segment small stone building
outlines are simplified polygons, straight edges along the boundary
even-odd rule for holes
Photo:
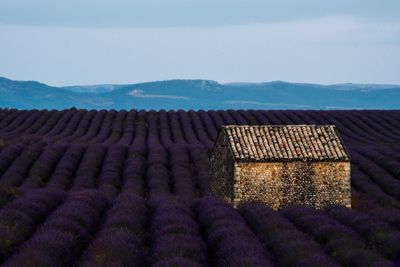
[[[289,204],[300,204],[320,208],[333,204],[351,207],[350,160],[342,141],[334,125],[262,125],[258,126],[240,125],[228,125],[221,128],[210,157],[212,182],[211,183],[213,195],[222,197],[235,206],[241,201],[260,201],[265,203],[273,209],[278,209]]]

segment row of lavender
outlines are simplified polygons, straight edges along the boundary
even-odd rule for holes
[[[124,188],[127,182],[131,189],[142,195],[148,193],[154,195],[161,193],[172,193],[188,199],[209,194],[209,165],[207,151],[201,147],[186,147],[177,145],[166,148],[159,144],[149,142],[148,146],[143,136],[144,144],[137,144],[131,147],[120,145],[107,146],[103,145],[61,145],[57,144],[45,146],[36,144],[30,146],[10,145],[0,151],[0,183],[4,185],[15,186],[27,191],[31,188],[50,187],[65,190],[73,190],[89,188],[99,188],[113,195]],[[396,158],[395,152],[385,151],[373,147],[366,149],[352,148],[350,152],[352,163],[352,182],[353,188],[366,194],[375,199],[383,205],[399,207],[400,187],[399,178],[400,158]]]
[[[23,192],[38,188],[51,188],[67,191],[75,191],[83,189],[99,189],[112,198],[122,191],[128,191],[142,197],[163,194],[174,194],[185,200],[190,200],[210,194],[209,164],[207,150],[199,146],[190,147],[179,145],[175,145],[168,148],[147,141],[152,137],[143,135],[142,141],[130,147],[119,145],[106,146],[102,145],[89,145],[79,144],[75,145],[53,144],[45,146],[39,143],[28,146],[13,144],[6,147],[0,151],[0,185],[15,188]],[[355,196],[361,196],[358,200],[364,200],[366,195],[370,204],[373,203],[374,209],[364,208],[372,212],[379,211],[385,215],[392,214],[397,218],[398,214],[393,212],[393,208],[400,209],[400,184],[398,171],[400,167],[400,160],[395,156],[395,150],[365,147],[350,149],[352,164],[352,189]],[[363,201],[355,205],[363,205]]]
[[[305,111],[230,111],[168,112],[122,111],[118,112],[90,111],[31,111],[0,110],[3,137],[7,144],[7,133],[19,134],[27,138],[27,144],[21,141],[1,146],[0,155],[0,181],[2,185],[14,186],[25,191],[33,188],[48,187],[66,190],[78,190],[88,188],[99,188],[112,197],[122,190],[132,191],[141,196],[170,193],[178,195],[184,199],[191,199],[209,194],[209,183],[207,146],[195,140],[209,140],[210,135],[216,137],[217,127],[225,123],[253,124],[258,123],[334,123],[340,128],[346,144],[350,151],[352,162],[352,184],[354,191],[361,201],[357,205],[371,211],[381,213],[385,216],[394,214],[392,208],[399,208],[400,185],[399,178],[400,160],[396,138],[399,131],[397,120],[398,111],[343,111],[327,112]],[[74,137],[91,136],[95,139],[109,127],[113,118],[122,120],[120,114],[125,114],[126,119],[118,123],[121,135],[127,140],[130,145],[117,144],[100,144],[82,143]],[[51,132],[67,138],[72,144],[60,142],[52,143]],[[76,115],[82,119],[75,122],[76,129],[67,127]],[[98,135],[94,134],[97,125],[102,123],[109,126],[98,129]],[[31,139],[33,133],[41,133],[43,138]],[[372,209],[365,208],[365,195],[370,206],[374,203]],[[57,125],[65,127],[63,131],[55,130]],[[100,115],[104,117],[104,121],[93,118]],[[68,115],[71,121],[66,120],[60,124]],[[378,120],[383,127],[377,127]]]
[[[86,143],[93,144],[102,143],[106,145],[116,144],[127,145],[133,145],[143,131],[154,136],[152,142],[168,146],[172,144],[180,144],[203,145],[210,148],[216,138],[221,125],[234,124],[335,124],[346,142],[355,144],[374,143],[393,143],[399,140],[398,132],[400,131],[400,111],[268,111],[258,110],[196,111],[151,111],[147,112],[143,110],[119,111],[70,110],[58,111],[22,111],[2,109],[0,113],[0,135],[7,140],[22,139],[19,137],[29,137],[33,140],[41,140],[47,143]]]
[[[400,207],[399,171],[400,163],[398,140],[400,113],[395,111],[354,111],[350,112],[288,111],[201,111],[197,112],[93,111],[30,111],[0,110],[0,260],[11,266],[68,266],[72,264],[91,266],[172,266],[231,266],[234,262],[246,266],[338,266],[389,266],[399,253]],[[339,129],[350,152],[352,163],[352,184],[353,206],[359,212],[336,208],[324,212],[292,207],[278,213],[256,204],[245,204],[237,211],[219,200],[211,198],[195,199],[209,195],[209,173],[208,150],[217,136],[220,125],[227,124],[321,124],[334,123]],[[74,213],[74,209],[83,209],[83,213]]]
[[[200,196],[208,195],[210,191],[209,164],[207,150],[201,147],[188,148],[180,146],[174,146],[167,149],[160,145],[145,145],[141,148],[140,144],[130,147],[119,145],[108,146],[102,145],[62,145],[56,144],[45,146],[38,144],[28,146],[16,145],[10,145],[0,151],[0,185],[15,188],[23,192],[39,188],[49,188],[66,191],[78,191],[84,189],[99,189],[111,198],[115,197],[120,191],[128,191],[142,197],[147,195],[154,196],[161,194],[174,194],[185,200],[191,200]]]
[[[36,189],[26,193],[3,206],[0,210],[0,262],[7,266],[221,266],[391,266],[400,259],[400,228],[374,216],[341,207],[334,207],[320,212],[310,208],[291,206],[277,212],[257,203],[244,203],[236,210],[221,199],[210,197],[204,197],[190,204],[170,195],[158,195],[147,200],[129,192],[120,193],[116,198],[111,199],[101,190],[83,190],[67,193],[52,189]]]

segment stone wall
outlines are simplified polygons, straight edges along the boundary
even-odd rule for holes
[[[282,163],[236,163],[235,174],[234,197],[232,205],[236,206],[241,200],[249,200],[265,202],[271,207],[275,209],[279,208],[283,201],[281,191],[281,183]]]
[[[318,196],[316,204],[317,208],[324,207],[328,205],[335,204],[339,204],[351,208],[351,180],[350,162],[313,162],[315,173],[319,173],[316,177],[316,184],[317,188]]]
[[[212,195],[216,196],[223,197],[227,202],[232,203],[233,196],[234,180],[234,159],[229,147],[228,141],[226,135],[220,135],[216,142],[216,144],[211,154],[210,160],[211,184],[211,189]]]
[[[277,209],[290,204],[300,204],[320,208],[333,204],[339,204],[347,207],[351,207],[350,181],[350,162],[299,162],[275,162],[253,163],[235,163],[234,177],[235,181],[234,188],[234,195],[232,203],[236,206],[242,200],[250,201],[251,200],[264,202],[272,208]]]

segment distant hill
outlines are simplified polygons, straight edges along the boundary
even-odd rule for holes
[[[217,82],[208,80],[171,80],[122,85],[100,85],[56,87],[33,81],[15,81],[0,77],[0,107],[5,108],[30,109],[62,109],[72,107],[90,109],[173,109],[202,109],[400,109],[400,85],[350,84],[320,85],[316,84],[292,83],[277,81],[261,83],[233,83],[221,84]]]

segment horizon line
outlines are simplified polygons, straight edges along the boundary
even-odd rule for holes
[[[254,82],[240,81],[220,82],[216,80],[203,78],[174,78],[162,80],[150,80],[138,82],[107,83],[81,84],[59,85],[52,85],[48,83],[37,80],[27,79],[28,80],[20,79],[12,79],[4,76],[0,76],[0,78],[6,79],[11,81],[20,82],[35,82],[43,84],[47,86],[60,88],[73,87],[79,87],[102,86],[111,86],[109,85],[118,86],[125,86],[142,84],[151,83],[161,82],[178,81],[200,81],[213,82],[221,85],[250,84],[258,84],[279,83],[283,83],[303,85],[333,86],[342,85],[366,85],[371,86],[375,85],[382,86],[391,86],[400,87],[400,82],[399,84],[391,83],[372,83],[346,82],[334,83],[302,82],[298,82],[278,79],[274,80]]]

